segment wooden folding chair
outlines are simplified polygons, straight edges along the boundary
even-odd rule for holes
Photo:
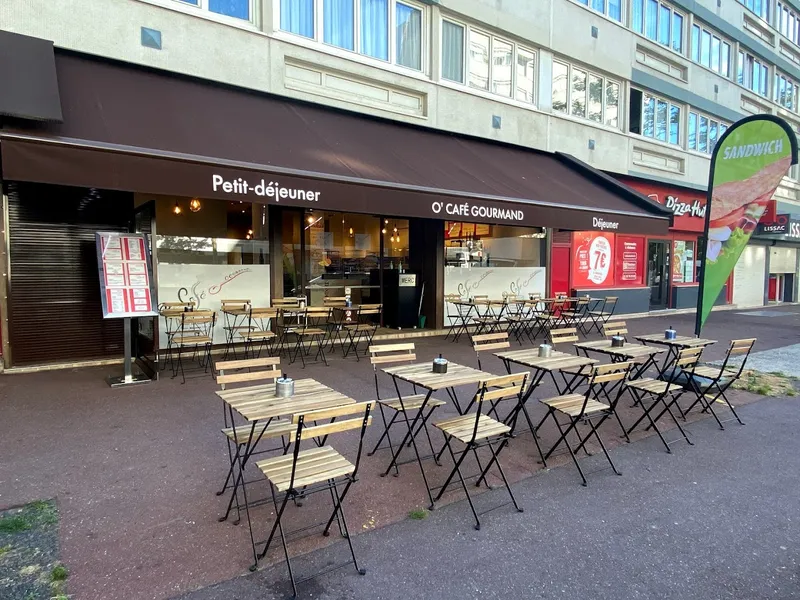
[[[284,298],[273,298],[271,302],[271,307],[276,308],[286,308],[299,307],[300,302],[300,298],[294,297],[288,297]]]
[[[323,306],[328,307],[345,307],[347,302],[347,297],[342,297],[324,296],[323,299]]]
[[[590,300],[586,298],[579,298],[572,306],[561,311],[559,317],[560,323],[566,327],[573,328],[586,334],[585,323],[589,317],[588,313]]]
[[[293,572],[286,540],[287,535],[315,527],[307,525],[294,532],[285,532],[282,520],[289,501],[301,496],[305,498],[318,492],[329,492],[333,509],[328,521],[317,524],[324,527],[323,535],[328,536],[335,519],[341,535],[347,539],[352,559],[345,564],[326,568],[326,572],[352,563],[359,574],[363,575],[367,572],[359,567],[344,512],[343,503],[352,485],[357,479],[365,432],[372,420],[371,412],[375,402],[363,402],[330,409],[320,410],[294,415],[292,421],[296,426],[294,451],[290,454],[258,461],[256,464],[269,482],[275,511],[274,523],[262,551],[257,555],[253,544],[255,562],[251,567],[252,572],[256,569],[259,561],[265,557],[277,531],[280,535],[294,598],[297,594],[297,584],[317,576],[317,574],[296,582]],[[360,430],[354,463],[349,460],[330,445],[318,446],[301,450],[301,442],[305,440],[326,438],[330,435],[351,430]],[[340,417],[353,417],[316,426],[317,421],[335,419]]]
[[[458,333],[463,326],[460,306],[453,303],[461,301],[461,296],[458,294],[446,294],[444,297],[446,315],[445,316],[445,326],[449,327],[445,340],[446,341],[452,334],[455,342]]]
[[[317,361],[321,358],[325,365],[329,366],[325,355],[326,331],[323,326],[329,320],[332,308],[328,307],[307,307],[296,310],[299,323],[291,332],[296,336],[294,356],[290,356],[290,363],[294,363],[299,355],[304,369],[306,365],[305,357],[310,355],[311,346],[316,342],[317,350],[314,360]]]
[[[365,304],[358,307],[356,319],[356,323],[348,325],[346,323],[343,327],[347,337],[347,345],[342,355],[346,357],[352,348],[357,360],[360,360],[358,352],[358,344],[362,341],[366,341],[365,356],[379,325],[382,308],[382,304]]]
[[[592,323],[590,324],[586,333],[588,335],[595,329],[601,334],[601,329],[611,318],[614,314],[618,300],[618,297],[608,296],[604,298],[602,306],[598,309],[594,310],[589,310],[587,314]]]
[[[235,424],[233,406],[223,402],[224,427],[221,431],[227,441],[230,466],[223,485],[216,495],[218,496],[234,486],[235,469],[243,456],[279,450],[285,452],[288,447],[288,436],[292,436],[297,427],[288,420],[271,420],[265,423]],[[242,394],[244,403],[248,392],[257,390],[266,393],[274,389],[274,381],[281,376],[280,357],[268,357],[251,359],[217,362],[215,366],[217,373],[217,382],[222,390],[234,389]],[[281,447],[254,452],[254,448],[261,440],[281,438]],[[234,524],[240,521],[238,495],[235,499],[238,517]],[[232,508],[230,503],[226,513],[220,520],[227,519]],[[253,482],[244,482],[241,478],[236,485],[246,485]],[[247,372],[235,372],[243,370]],[[249,384],[245,386],[237,384]]]
[[[370,457],[377,451],[385,438],[387,438],[392,457],[396,454],[391,437],[390,430],[398,418],[402,418],[408,428],[414,419],[408,415],[424,408],[427,412],[419,417],[420,423],[413,434],[414,439],[423,429],[427,437],[432,455],[434,451],[427,424],[429,419],[436,408],[447,403],[436,398],[430,398],[425,402],[427,394],[418,394],[415,387],[412,394],[403,396],[400,392],[396,378],[393,379],[397,396],[390,398],[381,398],[378,373],[380,368],[394,364],[416,362],[415,347],[413,343],[373,345],[368,348],[371,363],[373,367],[376,395],[384,426],[384,430],[371,452],[367,452]],[[402,442],[411,445],[407,429]],[[399,475],[399,463],[394,461],[395,476]],[[390,411],[391,419],[387,421],[386,411]],[[383,476],[392,469],[390,464]]]
[[[547,409],[547,413],[535,428],[535,434],[550,416],[560,432],[560,438],[546,454],[541,454],[541,449],[537,443],[543,465],[547,467],[546,460],[561,443],[565,444],[582,480],[582,485],[587,486],[587,481],[575,454],[582,449],[588,454],[585,446],[592,436],[597,439],[611,467],[617,475],[621,475],[607,451],[598,432],[599,427],[613,414],[616,418],[621,429],[625,430],[615,410],[623,389],[631,367],[630,362],[594,366],[588,381],[588,385],[584,394],[573,393],[539,400]],[[568,436],[574,431],[579,443],[574,450],[569,441]],[[586,423],[589,427],[588,433],[583,437],[578,428],[579,423]],[[567,418],[566,430],[558,420],[559,415]],[[616,395],[612,398],[609,391],[609,387],[618,389]]]
[[[694,445],[672,411],[672,407],[680,408],[677,403],[679,399],[686,391],[685,387],[680,382],[683,374],[692,372],[698,361],[703,347],[680,349],[672,370],[661,379],[647,378],[632,379],[626,382],[625,386],[635,400],[634,406],[640,406],[644,412],[632,426],[625,433],[626,440],[630,442],[629,434],[646,418],[650,424],[648,429],[653,428],[664,445],[667,452],[671,454],[670,444],[680,440],[678,439],[667,442],[657,424],[658,420],[665,414],[669,414],[684,439],[690,445]],[[658,407],[662,411],[654,418],[650,415]],[[649,399],[649,405],[645,404]]]
[[[481,354],[487,352],[510,348],[509,335],[506,331],[494,333],[476,335],[472,337],[473,349],[476,354],[477,365],[479,370],[483,370],[481,358]]]
[[[159,313],[164,319],[164,330],[167,341],[167,345],[164,362],[162,369],[166,369],[167,361],[174,365],[172,354],[172,338],[174,334],[180,330],[181,320],[181,315],[185,312],[194,310],[196,304],[193,300],[188,302],[162,302],[158,304]]]
[[[529,374],[525,372],[487,379],[481,382],[475,400],[476,409],[474,414],[467,414],[442,421],[434,424],[444,435],[445,445],[451,456],[454,466],[434,500],[434,503],[439,500],[456,475],[459,479],[475,519],[475,529],[479,530],[481,526],[479,514],[476,510],[461,470],[465,458],[471,453],[475,456],[480,471],[475,486],[479,486],[485,479],[492,466],[496,465],[511,500],[518,512],[524,512],[517,503],[505,474],[499,461],[499,454],[507,445],[511,436],[512,427],[481,412],[485,402],[498,402],[502,400],[515,400],[520,407]],[[481,466],[478,450],[485,447],[490,450],[491,457],[486,467]],[[452,445],[455,440],[465,445],[457,458]]]
[[[216,321],[216,312],[209,310],[194,310],[181,313],[181,322],[179,328],[172,337],[172,347],[177,348],[177,363],[173,368],[173,379],[180,370],[183,384],[186,380],[183,364],[183,350],[187,348],[191,349],[194,356],[198,356],[199,364],[203,368],[204,372],[208,372],[211,361],[211,351],[213,343],[213,334]]]
[[[576,328],[572,327],[563,327],[559,328],[554,328],[549,330],[549,337],[550,343],[554,350],[559,350],[564,351],[563,347],[568,344],[574,344],[580,341]],[[565,389],[572,390],[584,380],[588,379],[591,373],[591,365],[587,365],[582,367],[562,369],[559,372],[565,384]],[[574,350],[579,354],[578,349]]]
[[[725,430],[723,423],[735,420],[740,424],[744,424],[736,412],[734,407],[726,396],[728,389],[741,377],[750,354],[758,338],[748,338],[746,339],[736,339],[731,341],[724,360],[722,366],[697,366],[693,369],[690,383],[697,398],[685,412],[690,412],[698,403],[702,405],[704,412],[708,411],[713,415],[721,429]],[[730,409],[734,418],[721,421],[714,409],[714,403],[722,403]],[[738,365],[734,365],[731,359],[741,360]]]
[[[264,348],[268,348],[268,353],[271,357],[277,335],[272,329],[274,323],[278,320],[279,310],[276,308],[255,308],[249,307],[247,323],[237,335],[244,340],[244,354],[246,359],[249,351],[253,350],[255,344],[258,344],[258,351],[253,353],[255,357],[260,357],[261,352]]]

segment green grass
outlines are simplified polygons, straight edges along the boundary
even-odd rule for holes
[[[11,551],[12,547],[11,545],[8,545],[0,547],[0,558],[4,557],[3,556]]]
[[[428,517],[429,512],[424,508],[418,508],[411,510],[408,514],[409,518],[413,520],[423,520]]]
[[[31,523],[24,516],[20,514],[21,515],[7,516],[0,518],[0,533],[11,534],[20,533],[31,529]]]
[[[66,580],[69,574],[67,569],[64,565],[58,564],[52,568],[51,573],[51,581],[56,582],[62,582]]]

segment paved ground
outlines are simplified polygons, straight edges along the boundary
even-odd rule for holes
[[[481,532],[472,530],[469,509],[463,501],[436,511],[425,521],[405,521],[356,537],[357,549],[368,572],[363,578],[348,568],[301,585],[299,598],[401,600],[412,598],[461,599],[469,598],[614,599],[626,598],[787,600],[800,597],[800,521],[798,517],[800,400],[768,399],[741,409],[747,425],[732,427],[723,432],[708,420],[690,425],[698,446],[667,455],[653,437],[612,452],[624,476],[594,475],[588,488],[576,487],[573,469],[564,466],[522,481],[515,488],[526,513],[518,514],[507,507],[488,514]],[[180,600],[267,600],[285,597],[288,587],[284,565],[182,596]],[[344,542],[296,560],[295,567],[301,575],[328,563],[337,564],[348,553]],[[495,490],[479,499],[482,505],[503,501],[504,490]]]
[[[113,368],[99,368],[0,377],[0,397],[3,407],[0,436],[0,509],[39,499],[57,498],[61,517],[60,536],[62,558],[70,570],[69,591],[73,598],[91,600],[164,599],[244,574],[249,566],[247,528],[217,522],[225,501],[214,495],[228,467],[225,445],[219,433],[221,410],[211,377],[191,380],[184,385],[167,377],[150,386],[111,390],[102,380]],[[361,481],[348,499],[353,529],[365,532],[402,520],[410,510],[426,504],[419,473],[413,464],[404,468],[399,478],[377,476],[387,463],[385,452],[364,460]],[[706,360],[721,359],[729,338],[758,336],[758,350],[781,348],[796,343],[800,322],[797,306],[780,308],[785,314],[770,318],[727,312],[713,313],[703,335],[722,341],[707,352]],[[335,358],[329,367],[311,366],[304,371],[297,364],[286,368],[293,377],[313,377],[359,400],[374,399],[372,368],[367,363]],[[517,439],[503,458],[511,479],[519,481],[539,472],[532,440],[529,434]],[[476,360],[465,340],[457,346],[434,337],[417,341],[419,360],[429,360],[441,352],[450,360],[473,366]],[[654,333],[672,326],[680,333],[692,333],[692,315],[629,320],[631,333]],[[291,544],[293,552],[303,553],[335,540],[316,537]],[[595,477],[601,482],[589,489],[593,494],[627,479],[602,474]],[[253,513],[260,534],[271,520],[271,512],[264,506]],[[581,490],[573,467],[563,471],[564,485]],[[701,438],[696,449],[678,445],[678,455],[705,456]],[[610,422],[604,433],[607,440],[619,445],[618,430]],[[621,417],[628,424],[639,415],[626,404]],[[469,531],[466,518],[452,531],[451,538]],[[500,362],[490,358],[483,368],[501,374]],[[735,394],[737,403],[752,402],[756,397],[744,392]],[[438,483],[445,472],[430,465],[432,479]],[[460,569],[479,569],[480,561],[465,561]],[[375,442],[381,429],[372,427],[367,440]],[[554,431],[543,431],[544,444],[554,441]],[[581,531],[591,527],[593,519],[576,522]],[[298,518],[316,514],[311,502]],[[541,479],[546,490],[554,479],[550,474]],[[459,500],[459,493],[445,495],[446,502]],[[552,462],[555,466],[570,460],[562,455]],[[553,393],[545,387],[537,397]]]

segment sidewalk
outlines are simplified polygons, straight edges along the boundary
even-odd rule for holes
[[[62,560],[70,567],[69,592],[74,598],[105,600],[161,599],[237,577],[250,566],[247,527],[216,522],[224,507],[224,499],[215,495],[227,468],[227,452],[220,432],[221,408],[211,377],[189,380],[185,386],[168,377],[153,385],[112,390],[102,381],[115,367],[0,376],[3,409],[0,437],[0,509],[37,499],[57,498],[62,516]],[[385,451],[364,459],[360,480],[347,500],[352,529],[364,532],[404,519],[410,510],[427,504],[418,469],[412,463],[402,469],[400,478],[378,476],[389,461]],[[729,338],[759,336],[758,351],[795,343],[800,324],[799,307],[785,307],[778,318],[743,316],[732,310],[713,314],[703,336],[722,340],[708,352],[707,360],[722,358]],[[372,369],[367,361],[342,360],[337,354],[329,367],[292,365],[285,368],[293,377],[312,377],[361,401],[374,398]],[[511,479],[519,481],[538,471],[535,447],[529,434],[517,438],[503,458]],[[441,353],[452,361],[475,366],[475,357],[464,338],[457,346],[438,338],[416,339],[418,359],[426,361]],[[681,333],[692,333],[692,315],[630,320],[631,333],[653,333],[673,326]],[[583,489],[572,465],[560,476],[579,493],[599,494],[603,487],[628,481],[603,472],[590,477],[589,491]],[[704,457],[705,435],[698,435],[697,446],[676,445],[676,453],[698,459]],[[302,553],[336,540],[317,536],[291,545],[292,552]],[[260,532],[271,520],[270,511],[264,506],[253,513]],[[637,470],[647,469],[649,459],[667,455],[659,447],[647,451]],[[462,522],[448,533],[452,537],[471,530],[465,514]],[[501,363],[489,357],[484,369],[502,374]],[[758,398],[742,391],[735,396],[740,405]],[[617,439],[618,429],[609,421],[605,439]],[[444,476],[447,470],[430,465],[435,482]],[[366,442],[376,441],[381,428],[372,427]],[[637,411],[621,415],[626,424],[639,415]],[[554,440],[554,430],[544,434],[544,445]],[[552,465],[565,464],[570,459],[561,455]],[[456,492],[444,498],[459,500],[463,496]],[[311,501],[306,514],[314,514]],[[537,406],[533,416],[543,414]],[[470,390],[459,390],[463,398]]]

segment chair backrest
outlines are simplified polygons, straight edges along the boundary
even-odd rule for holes
[[[486,414],[500,402],[513,399],[519,402],[526,389],[529,373],[523,372],[503,376],[491,377],[480,381],[478,389],[474,399],[476,406],[474,426],[470,444],[475,442],[482,414]],[[484,402],[489,402],[490,407],[484,411]]]
[[[323,306],[328,307],[342,307],[346,306],[347,298],[345,297],[339,297],[327,296],[323,298]]]
[[[211,310],[193,310],[181,313],[181,320],[180,331],[185,335],[193,334],[199,336],[212,337],[214,327],[216,320],[216,312]]]
[[[302,330],[309,328],[316,328],[331,318],[332,307],[326,307],[314,306],[312,307],[306,307],[296,311],[297,316],[300,321],[298,328]]]
[[[745,339],[737,339],[731,340],[723,366],[723,370],[727,368],[731,359],[737,357],[743,357],[738,367],[736,377],[740,376],[744,369],[750,354],[758,338],[747,338]]]
[[[554,292],[554,297],[558,299],[562,299],[568,297],[568,296],[567,292],[561,291],[559,292]]]
[[[221,387],[224,391],[227,385],[239,383],[249,383],[263,381],[274,381],[281,376],[280,363],[280,357],[268,357],[262,358],[216,362],[215,367],[218,373],[217,382]],[[248,372],[231,373],[231,371],[239,370],[247,368]]]
[[[555,347],[560,344],[577,343],[579,339],[576,328],[570,328],[553,328],[549,330],[550,344]]]
[[[474,295],[473,298],[473,300],[478,301],[484,301],[489,299],[489,296],[487,295]]]
[[[482,369],[481,358],[481,353],[496,350],[505,349],[510,347],[508,332],[499,332],[495,333],[483,334],[472,336],[473,348],[476,353],[478,368],[480,371]]]
[[[622,336],[627,338],[628,330],[625,321],[609,321],[603,324],[603,334],[605,338],[609,339],[614,336]]]
[[[584,401],[581,410],[580,417],[584,415],[589,400],[600,400],[604,399],[608,401],[612,409],[614,408],[625,388],[624,382],[627,378],[631,370],[633,362],[618,362],[620,363],[603,364],[592,367],[584,397]],[[615,384],[617,392],[614,398],[609,397],[609,385],[613,391]]]
[[[252,307],[251,305],[249,312],[249,321],[248,326],[251,328],[256,328],[262,330],[266,330],[272,324],[273,320],[277,320],[279,313],[279,309],[272,307]]]
[[[618,297],[612,296],[608,296],[604,298],[603,306],[601,312],[609,316],[613,315],[618,301]]]
[[[400,343],[396,344],[370,345],[368,349],[370,356],[370,363],[372,364],[374,372],[374,380],[376,391],[376,398],[381,399],[378,377],[378,365],[386,365],[402,363],[410,363],[416,361],[415,347],[414,343]]]
[[[374,317],[380,317],[382,310],[382,304],[363,304],[359,306],[357,318],[359,324],[367,324],[371,322],[376,329],[379,324],[379,320]]]
[[[339,407],[317,410],[293,415],[292,423],[297,425],[291,470],[289,489],[294,492],[296,487],[300,487],[304,485],[302,472],[297,473],[297,464],[302,440],[323,438],[335,434],[360,428],[359,444],[351,476],[354,480],[357,475],[363,447],[363,441],[366,428],[373,422],[371,413],[374,408],[375,401],[364,402],[344,405]],[[331,471],[331,478],[347,474],[344,472]],[[323,420],[333,420],[333,422],[318,425],[314,423]],[[341,420],[335,420],[341,417],[354,417]]]
[[[271,306],[280,308],[285,307],[295,307],[299,306],[300,299],[295,297],[290,297],[286,298],[273,298],[271,302]]]
[[[248,310],[250,305],[250,300],[244,299],[225,299],[220,301],[221,303],[221,311],[234,310]]]
[[[173,310],[177,309],[182,310],[192,310],[196,304],[194,301],[190,301],[186,302],[163,302],[159,303],[159,310]]]

